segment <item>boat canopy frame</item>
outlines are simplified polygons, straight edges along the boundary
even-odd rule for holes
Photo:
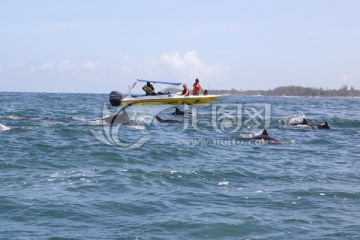
[[[175,88],[183,84],[184,83],[178,82],[169,82],[153,80],[149,80],[137,79],[136,80],[132,85],[131,88],[129,85],[129,95],[132,96],[131,91],[136,85],[137,82],[142,82],[146,83],[149,82],[154,84],[162,88],[163,89],[159,92],[166,93],[164,92],[171,90],[169,89]],[[162,84],[165,85],[172,85],[167,87],[162,86]]]

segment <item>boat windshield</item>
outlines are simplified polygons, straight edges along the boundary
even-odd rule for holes
[[[135,97],[137,95],[132,95],[130,91],[132,89],[135,87],[137,82],[147,83],[150,82],[150,83],[160,87],[161,89],[153,96],[160,95],[170,94],[171,89],[173,89],[183,84],[180,82],[168,82],[151,80],[147,80],[137,79],[133,84],[131,88],[129,86],[129,92],[131,96]]]

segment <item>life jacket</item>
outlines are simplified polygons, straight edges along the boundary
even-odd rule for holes
[[[143,90],[149,95],[156,95],[156,94],[151,87],[150,87],[146,85],[143,87]]]

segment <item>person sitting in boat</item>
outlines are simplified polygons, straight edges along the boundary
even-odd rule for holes
[[[194,84],[193,85],[193,95],[198,95],[200,94],[200,90],[202,90],[202,88],[200,84],[198,79],[196,79]]]
[[[186,84],[183,84],[183,90],[181,94],[181,95],[188,96],[189,96],[190,93],[188,88]]]
[[[154,93],[154,88],[152,84],[150,82],[146,82],[148,83],[141,88],[146,92],[146,95],[156,95],[155,91]]]
[[[205,90],[204,93],[205,96],[208,95],[208,90]]]

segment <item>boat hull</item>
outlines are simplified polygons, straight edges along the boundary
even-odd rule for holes
[[[121,100],[120,104],[123,105],[162,105],[166,104],[171,105],[181,105],[186,104],[190,105],[199,104],[203,104],[211,102],[220,98],[220,95],[207,95],[187,96],[172,94],[168,94],[166,95],[147,96],[135,97],[126,97]]]

